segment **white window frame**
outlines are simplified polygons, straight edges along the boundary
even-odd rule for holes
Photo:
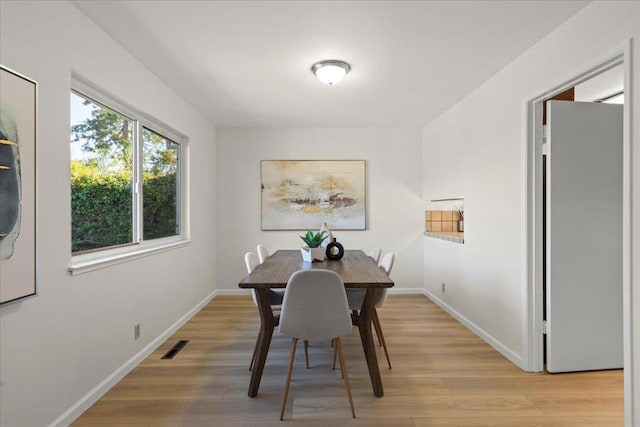
[[[133,176],[134,199],[132,210],[132,244],[126,244],[121,246],[100,248],[90,252],[71,254],[71,259],[68,270],[72,276],[103,268],[185,246],[190,244],[187,187],[188,156],[189,148],[188,140],[186,136],[153,118],[132,108],[86,83],[76,78],[72,78],[71,89],[70,93],[74,93],[95,103],[104,106],[125,117],[133,122],[134,165]],[[143,241],[143,221],[142,166],[143,146],[140,136],[144,127],[179,145],[177,180],[177,220],[179,233],[173,236],[159,238]]]

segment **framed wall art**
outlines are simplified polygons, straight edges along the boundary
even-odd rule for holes
[[[325,221],[331,230],[363,230],[366,226],[366,198],[365,160],[262,160],[261,165],[261,213],[263,230],[294,230],[319,229]]]
[[[37,86],[36,82],[0,65],[0,305],[15,302],[37,294],[36,250],[36,148],[37,126]]]

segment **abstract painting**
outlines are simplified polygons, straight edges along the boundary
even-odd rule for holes
[[[24,298],[36,295],[36,204],[35,185],[36,161],[37,83],[0,65],[0,304],[18,301]]]
[[[325,221],[330,229],[343,230],[364,230],[366,225],[365,182],[365,160],[262,160],[261,165],[262,191],[262,230],[294,230],[319,229]]]

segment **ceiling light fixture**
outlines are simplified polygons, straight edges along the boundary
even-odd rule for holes
[[[320,81],[328,85],[333,85],[339,83],[346,75],[350,70],[350,65],[344,61],[336,60],[323,60],[312,65],[311,69]]]

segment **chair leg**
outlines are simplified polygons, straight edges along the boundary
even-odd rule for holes
[[[290,381],[292,374],[295,356],[296,347],[298,339],[294,337],[292,340],[290,354],[288,369],[284,393],[281,410],[280,416],[280,420],[283,420],[287,400],[288,396]]]
[[[372,318],[373,324],[377,334],[379,341],[381,341],[388,364],[389,369],[392,369],[386,343],[379,318],[376,310],[374,307]]]
[[[335,345],[335,339],[332,339],[331,343],[333,348],[333,370],[337,369],[336,368],[337,356],[337,348]],[[344,378],[344,374],[345,373],[341,372],[341,378]]]
[[[308,348],[308,341],[306,340],[304,340],[304,350],[305,354],[306,368],[309,369],[309,365]]]
[[[337,351],[339,358],[342,375],[344,380],[347,393],[352,415],[353,418],[356,418],[354,406],[352,398],[352,394],[345,363],[340,337],[336,337],[335,340]]]
[[[337,349],[335,345],[335,339],[332,339],[331,344],[331,345],[333,348],[333,370],[337,369],[336,368],[337,354]]]

